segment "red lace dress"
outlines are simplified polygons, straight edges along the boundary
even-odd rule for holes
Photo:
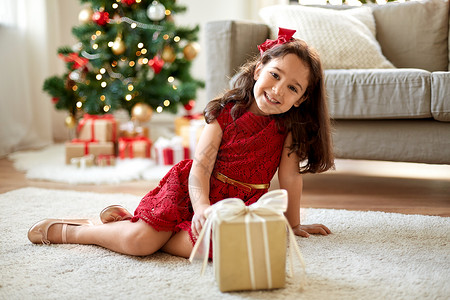
[[[254,115],[251,111],[245,113],[234,122],[230,114],[232,104],[228,104],[223,110],[217,119],[223,131],[223,136],[213,172],[217,171],[232,179],[246,183],[259,184],[265,184],[270,182],[278,167],[286,134],[279,130],[275,120],[270,117]],[[137,208],[131,221],[135,222],[140,218],[157,230],[177,232],[182,229],[188,231],[193,242],[195,241],[191,233],[191,222],[193,215],[193,211],[188,192],[188,179],[193,160],[184,160],[177,164],[166,174],[157,187],[144,196]],[[233,197],[242,199],[247,206],[257,201],[268,189],[250,191],[225,183],[211,176],[210,185],[210,200],[212,204],[223,199]]]

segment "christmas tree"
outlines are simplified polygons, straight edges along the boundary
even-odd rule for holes
[[[190,76],[190,67],[199,50],[197,39],[199,28],[176,27],[173,16],[186,10],[184,6],[177,5],[176,0],[161,0],[157,1],[141,0],[79,0],[86,5],[79,15],[80,25],[73,28],[72,33],[80,42],[72,47],[62,47],[58,49],[59,56],[66,62],[67,72],[61,76],[50,77],[44,83],[43,89],[52,96],[57,109],[69,111],[69,117],[65,119],[68,126],[84,113],[97,115],[113,112],[120,109],[125,109],[131,114],[133,108],[152,110],[159,112],[166,111],[175,113],[180,105],[188,110],[192,109],[198,88],[203,87],[204,83]]]

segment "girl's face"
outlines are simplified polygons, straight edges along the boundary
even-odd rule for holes
[[[309,70],[308,66],[299,58],[294,54],[288,54],[283,57],[275,58],[268,62],[266,65],[258,64],[255,70],[254,77],[256,81],[253,91],[255,102],[250,106],[250,111],[258,115],[268,115],[284,113],[294,106],[298,107],[304,100],[303,96],[308,86]]]

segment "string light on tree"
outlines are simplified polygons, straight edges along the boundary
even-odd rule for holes
[[[78,19],[80,23],[87,24],[92,21],[92,17],[94,12],[93,11],[91,8],[83,8],[80,12],[78,16]]]
[[[71,113],[70,115],[66,116],[65,120],[65,124],[67,128],[72,129],[76,126],[77,122],[75,118]]]
[[[74,81],[79,81],[81,77],[80,70],[76,69],[78,70],[75,70],[69,73],[69,78]]]

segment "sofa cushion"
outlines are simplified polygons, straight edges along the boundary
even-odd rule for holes
[[[269,29],[266,24],[244,21],[224,20],[222,21],[208,22],[205,27],[206,45],[206,76],[207,80],[206,89],[207,99],[210,100],[222,94],[229,88],[228,83],[231,76],[238,70],[239,66],[243,64],[253,56],[259,54],[257,45],[262,43],[269,37]]]
[[[381,46],[384,55],[398,68],[418,68],[430,71],[446,71],[449,63],[448,42],[449,18],[449,4],[448,0],[428,0],[426,1],[410,1],[402,3],[391,3],[384,5],[379,5],[373,6],[373,13],[375,18],[377,39]]]
[[[431,119],[421,119],[417,120],[338,120],[334,122],[335,129],[333,133],[333,144],[336,157],[354,159],[384,160],[395,161],[428,163],[433,164],[450,164],[450,123],[438,122]]]
[[[450,122],[450,72],[433,72],[431,75],[431,112],[434,118],[439,121],[443,121]]]
[[[418,69],[401,69],[383,70],[375,69],[355,70],[325,70],[325,83],[329,101],[329,110],[332,117],[336,119],[392,119],[431,118],[430,103],[431,94],[430,81],[431,73],[427,71]]]
[[[298,30],[294,36],[304,40],[317,49],[321,57],[323,65],[325,69],[380,68],[393,68],[394,66],[382,55],[380,46],[375,38],[375,25],[372,10],[368,7],[363,7],[345,10],[337,10],[297,5],[280,5],[266,7],[260,10],[260,15],[265,22],[272,28],[272,33],[278,33],[278,26]]]

